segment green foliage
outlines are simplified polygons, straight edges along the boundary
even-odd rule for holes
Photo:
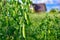
[[[60,38],[60,17],[58,17],[58,15],[45,14],[44,16],[43,14],[41,15],[42,14],[38,15],[36,13],[36,16],[33,16],[33,13],[32,15],[31,13],[32,17],[31,15],[30,18],[31,22],[32,22],[31,26],[27,27],[26,29],[27,39],[31,40],[29,39],[34,40],[59,40]]]
[[[50,12],[50,14],[55,14],[59,13],[59,10],[57,9],[51,9]]]
[[[29,22],[29,16],[28,16],[28,12],[29,10],[26,9],[29,8],[29,4],[30,4],[29,1],[26,0],[26,2],[25,1],[22,1],[22,3],[19,3],[19,1],[15,1],[15,0],[10,0],[11,1],[3,0],[0,2],[0,16],[1,18],[0,18],[0,33],[1,35],[0,35],[0,40],[22,40],[25,39],[25,27],[31,23]],[[25,3],[28,5],[25,5]],[[25,3],[24,2],[25,2]],[[28,4],[27,3],[28,3]]]
[[[60,38],[60,16],[59,18],[60,14],[58,17],[58,14],[50,15],[52,14],[33,14],[35,13],[31,14],[30,13],[29,15],[30,11],[29,7],[31,2],[29,1],[31,0],[22,0],[22,3],[19,3],[19,1],[12,0],[8,1],[1,0],[0,3],[0,40],[59,40]]]

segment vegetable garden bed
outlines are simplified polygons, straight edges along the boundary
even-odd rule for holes
[[[26,3],[27,5],[22,4],[16,1],[6,2],[6,4],[3,3],[5,2],[1,0],[0,5],[0,40],[60,40],[60,14],[56,13],[58,14],[49,14],[51,13],[47,14],[48,13],[42,14],[37,14],[33,13],[33,14],[30,12],[29,7],[30,2],[28,1],[27,0]],[[23,4],[25,1],[23,0],[22,0]]]

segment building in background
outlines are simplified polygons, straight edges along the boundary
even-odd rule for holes
[[[46,9],[46,4],[44,2],[40,2],[37,0],[37,3],[34,3],[32,0],[32,3],[30,7],[32,10],[33,8],[35,12],[44,12],[48,9]]]
[[[42,3],[38,4],[32,4],[33,7],[35,12],[45,12],[47,10],[46,7],[45,3]]]
[[[47,11],[48,12],[52,9],[56,9],[60,10],[60,0],[31,0],[33,4],[36,4],[45,3]]]

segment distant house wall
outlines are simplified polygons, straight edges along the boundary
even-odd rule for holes
[[[34,8],[35,12],[45,12],[46,10],[46,5],[43,3],[39,3],[41,4],[32,4]]]

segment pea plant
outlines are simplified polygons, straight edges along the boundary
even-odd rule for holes
[[[21,2],[18,1],[20,0],[17,1],[13,0],[7,1],[9,0],[1,0],[0,5],[0,18],[1,16],[0,21],[0,40],[25,40],[26,36],[25,32],[25,28],[30,24],[29,15],[28,17],[29,12],[30,0],[21,0]]]

